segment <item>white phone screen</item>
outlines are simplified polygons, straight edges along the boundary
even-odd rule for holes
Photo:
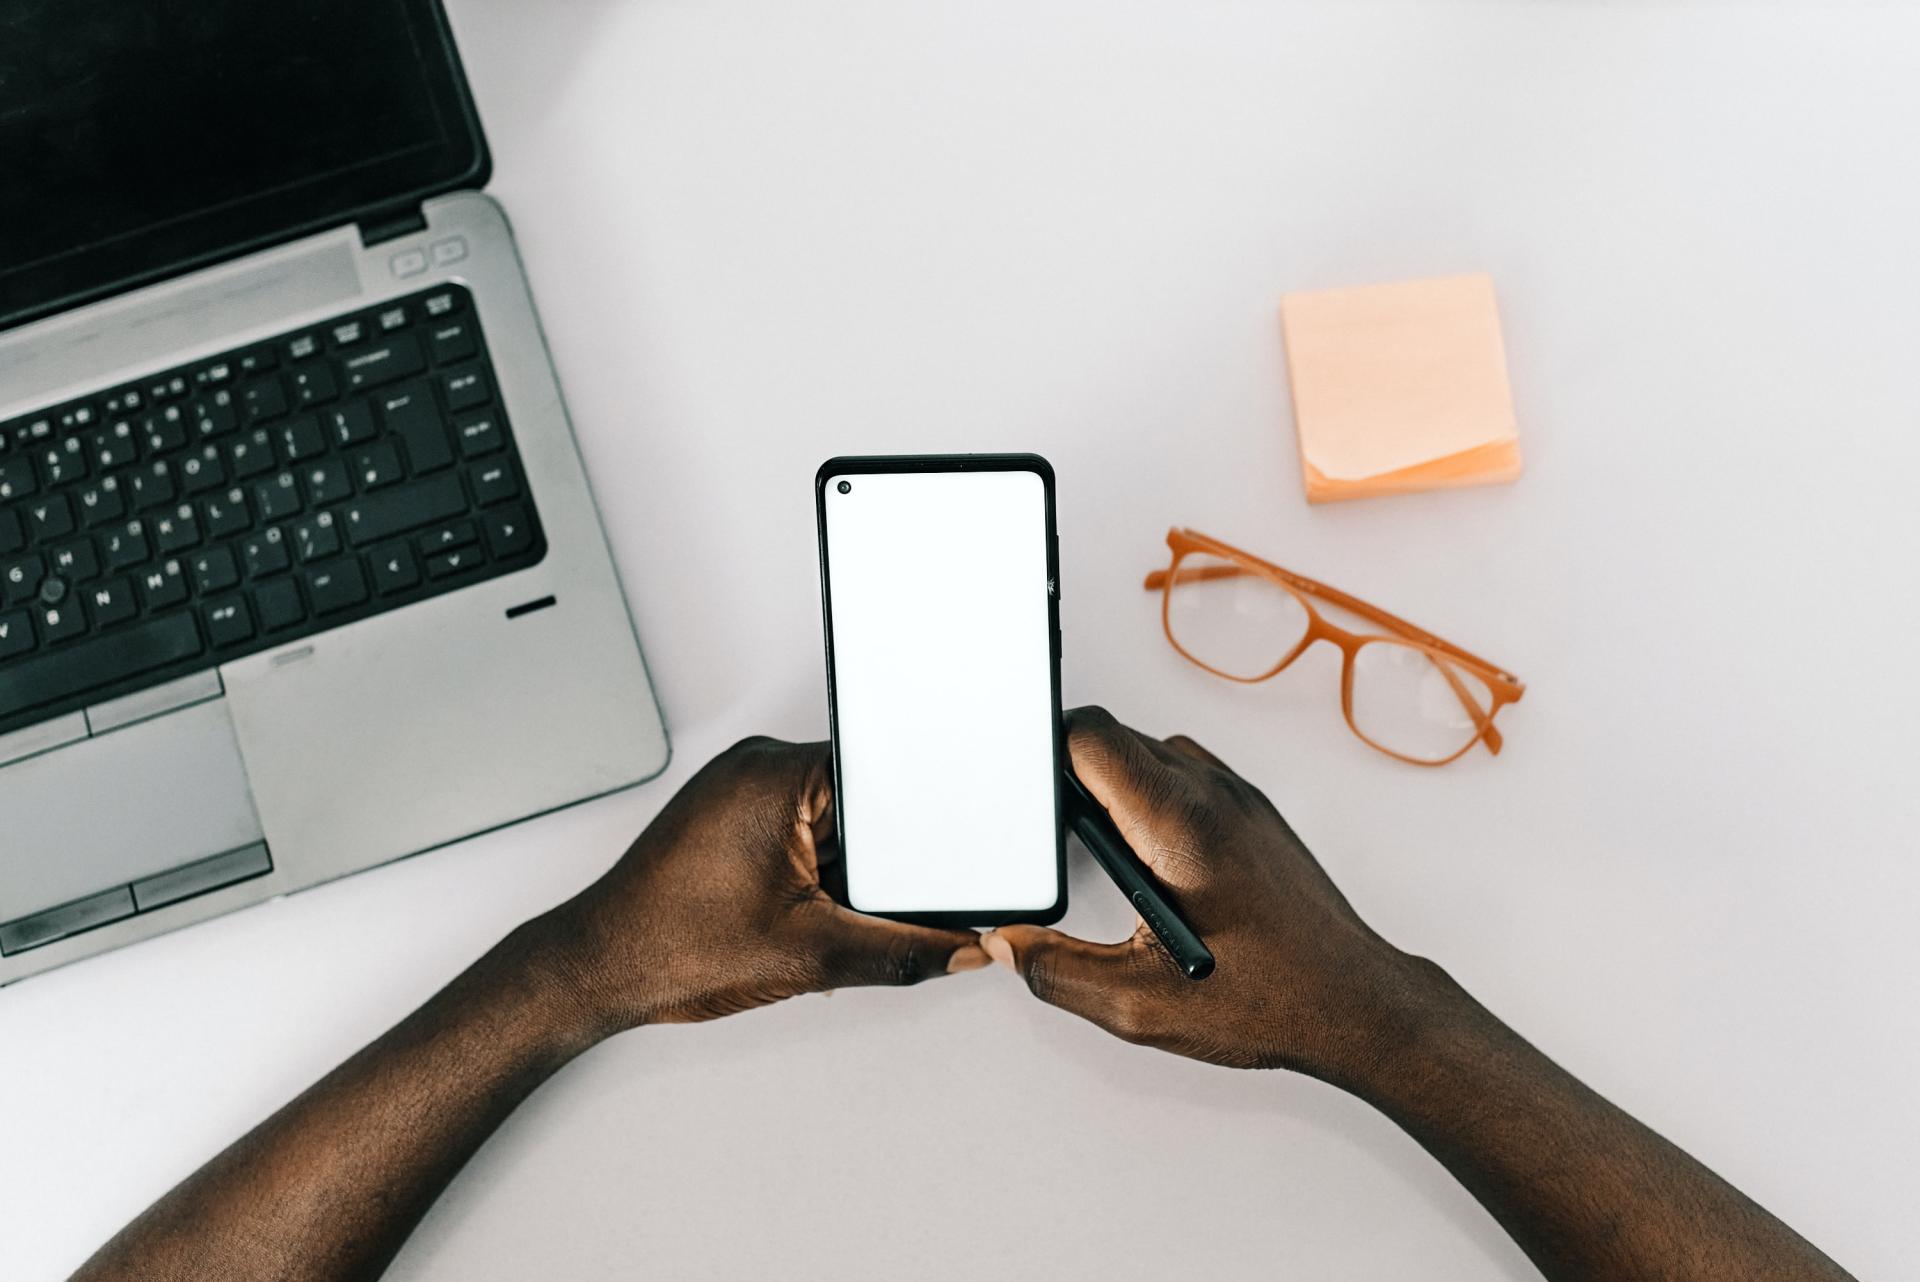
[[[1059,900],[1051,598],[1046,482],[1034,470],[828,473],[820,491],[840,794],[837,803],[850,905],[878,913],[1015,912],[1048,908]]]

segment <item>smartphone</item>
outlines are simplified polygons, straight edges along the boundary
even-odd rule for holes
[[[816,500],[837,823],[846,903],[861,912],[940,926],[1057,922],[1066,908],[1055,475],[1044,458],[1025,454],[831,458],[816,474]]]

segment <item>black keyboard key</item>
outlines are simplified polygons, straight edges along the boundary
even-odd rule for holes
[[[117,469],[133,463],[138,458],[138,446],[132,424],[121,420],[118,424],[93,433],[87,440],[95,462],[103,470]],[[49,484],[59,483],[50,479]]]
[[[354,455],[352,465],[362,491],[372,491],[401,480],[403,473],[398,454],[392,444],[382,441]]]
[[[267,429],[255,429],[250,432],[229,442],[226,446],[234,480],[244,480],[271,471],[276,465],[271,435]]]
[[[408,334],[393,336],[349,356],[342,363],[346,387],[349,392],[365,390],[416,374],[425,369],[425,359],[417,339]]]
[[[34,541],[43,542],[71,533],[75,527],[73,513],[65,494],[54,494],[28,503],[25,507],[29,537]]]
[[[408,322],[406,307],[399,305],[395,305],[383,309],[377,315],[377,325],[381,333],[390,333],[405,327]]]
[[[478,548],[471,547],[437,554],[427,558],[427,572],[430,578],[444,578],[477,568],[484,558]]]
[[[488,548],[494,557],[504,559],[528,550],[534,541],[531,524],[522,508],[516,505],[492,510],[484,516],[483,523]]]
[[[338,458],[327,458],[316,463],[304,473],[311,503],[317,505],[327,505],[349,497],[353,492],[346,465]]]
[[[82,523],[91,528],[125,515],[125,506],[118,477],[107,477],[93,485],[80,489],[77,494],[79,510]]]
[[[230,588],[239,582],[239,571],[231,551],[223,547],[207,549],[190,560],[189,564],[197,591],[203,596]]]
[[[348,347],[361,342],[366,334],[366,328],[363,322],[356,320],[339,322],[329,329],[329,344],[336,349]]]
[[[187,601],[189,591],[181,563],[176,560],[169,560],[161,566],[149,568],[138,576],[137,585],[146,609],[152,613]]]
[[[45,642],[50,645],[71,641],[84,635],[87,629],[85,614],[81,605],[77,600],[39,606],[35,612],[40,633]]]
[[[340,536],[332,513],[321,513],[316,516],[300,522],[293,527],[293,540],[303,563],[311,563],[337,555],[340,550]]]
[[[108,530],[101,538],[108,570],[116,571],[126,569],[145,561],[151,555],[143,521],[134,520]]]
[[[123,415],[139,410],[146,402],[138,387],[129,387],[121,389],[107,397],[105,401],[106,412],[112,415]]]
[[[287,541],[281,529],[277,527],[260,532],[242,542],[242,553],[248,576],[257,579],[283,572],[290,567],[290,555]]]
[[[56,420],[62,431],[73,431],[88,427],[94,423],[97,417],[92,406],[85,403],[76,403],[66,407],[57,413]]]
[[[28,612],[21,609],[0,613],[0,660],[9,659],[33,649],[36,643]]]
[[[368,594],[364,573],[357,559],[346,558],[310,570],[306,576],[307,590],[316,614],[323,615],[340,611],[365,602]]]
[[[38,492],[38,484],[32,461],[27,455],[17,455],[10,457],[0,457],[0,501],[22,498]]]
[[[477,364],[453,369],[442,375],[441,384],[449,410],[457,412],[487,403],[491,398],[491,390],[484,372]]]
[[[184,375],[174,375],[170,377],[158,379],[148,385],[147,394],[150,400],[174,399],[186,394],[189,385]]]
[[[272,344],[262,344],[237,356],[235,363],[238,373],[241,377],[265,372],[276,368],[279,362],[277,352]]]
[[[17,512],[11,509],[0,510],[0,555],[5,555],[21,550],[25,545],[25,536],[24,529]]]
[[[211,443],[202,447],[198,453],[191,454],[182,459],[179,466],[179,474],[184,491],[190,495],[203,493],[223,486],[227,479],[219,447]]]
[[[314,334],[307,334],[290,338],[283,347],[289,360],[302,361],[315,357],[320,351],[319,338]]]
[[[422,381],[396,388],[377,399],[387,431],[404,441],[408,460],[415,475],[435,471],[449,464],[452,457],[445,430],[430,388]]]
[[[382,595],[390,595],[416,586],[420,579],[419,569],[413,553],[406,543],[401,542],[387,545],[372,552],[371,559],[375,589]]]
[[[131,493],[134,510],[145,511],[173,502],[176,495],[171,465],[163,459],[126,474],[126,484]]]
[[[203,501],[201,508],[208,538],[224,539],[251,529],[251,516],[243,491],[238,488],[230,488],[221,495]]]
[[[216,649],[248,641],[254,634],[253,622],[243,598],[235,597],[208,606],[203,610],[210,642]]]
[[[305,609],[295,581],[291,579],[279,579],[261,585],[254,589],[253,598],[259,614],[262,629],[267,632],[279,631],[298,623],[305,618]]]
[[[254,506],[263,522],[273,522],[299,513],[303,507],[296,476],[290,471],[283,471],[253,486]]]
[[[175,614],[121,629],[17,663],[0,666],[0,718],[57,701],[193,657],[201,651],[201,641],[193,618],[186,614]]]
[[[344,508],[349,540],[356,546],[382,541],[394,535],[458,515],[466,510],[466,499],[456,476],[447,475],[366,497]]]
[[[497,452],[504,446],[504,436],[494,416],[489,413],[467,417],[456,421],[454,431],[464,458],[473,459]]]
[[[352,445],[371,440],[378,434],[370,405],[363,401],[353,401],[325,411],[323,415],[323,423],[337,445]]]
[[[512,468],[505,460],[495,463],[473,467],[469,471],[476,503],[484,507],[519,495],[519,487]]]
[[[478,533],[470,520],[460,520],[435,527],[417,536],[415,542],[423,556],[472,544],[478,541]]]
[[[437,318],[447,316],[461,309],[462,305],[462,295],[453,291],[444,291],[429,296],[423,301],[428,317]]]
[[[178,405],[168,405],[141,418],[140,430],[144,438],[148,454],[164,453],[184,447],[187,441],[187,427],[184,416]]]
[[[123,578],[115,578],[93,586],[85,593],[96,627],[104,629],[127,621],[135,617],[137,608],[130,582]]]
[[[466,319],[435,324],[429,328],[429,344],[436,364],[444,364],[466,359],[474,355],[477,349],[476,339],[471,322]]]
[[[78,437],[68,437],[63,443],[48,447],[40,453],[40,473],[49,488],[54,488],[77,481],[86,475],[88,470],[86,454]]]
[[[49,560],[51,572],[69,580],[82,581],[97,577],[100,565],[91,539],[84,539],[55,549],[50,555]]]
[[[231,382],[234,376],[234,366],[229,360],[220,360],[197,369],[193,375],[196,386],[205,387],[225,384]]]
[[[283,460],[290,463],[304,461],[318,456],[326,451],[326,443],[317,417],[312,414],[302,414],[277,429]]]
[[[191,411],[192,425],[197,435],[203,439],[226,435],[241,426],[231,390],[222,389],[210,396],[194,402]]]
[[[288,404],[284,386],[278,375],[270,374],[252,382],[243,390],[241,398],[248,422],[255,424],[275,418],[287,412]]]
[[[323,361],[314,361],[296,367],[289,371],[288,376],[296,403],[302,406],[311,406],[333,399],[339,392],[328,363]]]
[[[19,605],[35,598],[45,571],[44,562],[39,555],[25,555],[0,563],[0,603],[9,606]]]
[[[178,553],[198,545],[200,541],[200,532],[195,514],[191,506],[184,506],[155,516],[150,523],[153,539],[162,554]]]

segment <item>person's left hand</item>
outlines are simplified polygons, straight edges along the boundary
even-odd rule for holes
[[[754,738],[738,743],[708,764],[672,800],[611,870],[581,894],[540,919],[571,990],[584,1002],[586,1015],[606,1032],[648,1023],[704,1021],[815,991],[863,985],[907,984],[988,964],[975,933],[902,924],[862,915],[836,904],[819,885],[823,846],[833,856],[832,773],[829,746]]]

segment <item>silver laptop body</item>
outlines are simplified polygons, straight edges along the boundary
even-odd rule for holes
[[[443,284],[464,285],[471,298],[547,551],[538,563],[0,734],[0,984],[648,779],[667,764],[667,737],[506,218],[489,196],[465,190],[424,202],[424,227],[370,246],[350,224],[0,332],[0,421]]]

